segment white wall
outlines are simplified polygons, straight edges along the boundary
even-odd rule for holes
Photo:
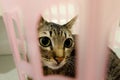
[[[0,6],[0,16],[2,16],[2,12],[1,5]]]

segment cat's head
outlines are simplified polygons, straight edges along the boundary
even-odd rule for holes
[[[46,21],[43,17],[41,17],[39,23],[38,31],[39,45],[41,53],[43,66],[47,66],[52,69],[58,69],[62,67],[63,65],[67,63],[68,58],[69,58],[74,47],[74,39],[72,34],[70,30],[75,22],[77,17],[75,17],[72,19],[67,23],[63,25],[61,25],[51,22]]]

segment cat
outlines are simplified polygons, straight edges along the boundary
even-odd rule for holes
[[[107,69],[107,73],[106,80],[120,80],[120,59],[119,58],[113,50],[109,48],[109,57]]]
[[[45,76],[50,75],[62,75],[67,76],[73,78],[75,78],[76,74],[75,76],[76,71],[75,70],[76,66],[75,61],[76,60],[75,57],[75,36],[72,34],[71,29],[75,22],[77,18],[77,16],[76,16],[70,20],[70,21],[63,25],[61,25],[51,22],[46,21],[43,17],[40,18],[38,26],[38,34],[39,46],[41,54],[41,61],[43,65],[42,64],[43,72],[43,73]],[[107,72],[106,80],[120,80],[120,60],[114,52],[109,48],[109,50],[110,54],[108,63]],[[29,78],[28,80],[33,80]]]
[[[42,62],[43,66],[43,69],[44,75],[48,75],[55,74],[63,75],[71,77],[75,77],[75,49],[74,51],[75,47],[75,40],[73,35],[72,34],[71,30],[70,30],[74,24],[77,18],[77,16],[76,16],[70,20],[70,21],[63,25],[61,25],[51,22],[46,21],[42,16],[39,22],[38,32],[39,45],[41,53]]]
[[[65,24],[61,25],[51,22],[46,21],[41,15],[39,22],[38,23],[38,30],[37,28],[38,34],[38,38],[40,51],[41,55],[41,59],[43,71],[43,73],[45,76],[50,75],[62,75],[73,78],[75,77],[75,36],[72,34],[71,29],[75,22],[77,18],[77,16],[76,16],[70,20],[70,21]],[[29,77],[26,79],[31,80],[33,79]],[[29,57],[27,57],[27,61],[29,62]]]

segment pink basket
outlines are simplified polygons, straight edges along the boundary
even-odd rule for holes
[[[75,0],[77,1],[71,0],[59,0],[61,1],[55,0],[36,0],[32,1],[22,0],[1,0],[3,11],[3,16],[11,47],[11,48],[13,52],[14,59],[18,73],[19,77],[19,80],[25,80],[26,75],[31,77],[35,80],[105,80],[105,76],[106,70],[105,72],[106,62],[107,59],[103,56],[107,56],[109,54],[106,54],[108,50],[107,51],[108,42],[108,38],[114,23],[119,19],[120,15],[120,8],[119,10],[120,1],[118,0],[114,1],[106,0]],[[37,25],[37,21],[40,15],[42,15],[44,11],[54,5],[64,4],[71,3],[69,2],[77,4],[77,13],[79,17],[78,18],[77,23],[74,29],[78,31],[77,36],[78,34],[77,43],[77,59],[76,78],[70,78],[62,76],[55,76],[57,75],[49,76],[43,76],[42,71],[41,62],[39,61],[40,57],[39,50],[37,44],[37,35],[36,31]],[[30,64],[26,60],[26,54],[30,54],[29,55],[31,62]],[[21,52],[22,50],[23,60],[21,57]],[[57,19],[61,18],[57,15]],[[16,27],[17,33],[16,35],[15,29]],[[67,18],[69,21],[69,16]],[[15,27],[14,23],[15,24],[17,25]],[[66,15],[67,16],[68,12]],[[53,15],[52,13],[51,16]],[[23,32],[24,29],[24,34]]]

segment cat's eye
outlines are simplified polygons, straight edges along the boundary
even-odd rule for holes
[[[67,38],[69,39],[66,39],[64,43],[64,47],[69,48],[72,46],[73,42],[74,41],[70,38]]]
[[[39,40],[41,46],[46,47],[50,46],[51,44],[51,40],[47,37],[40,37]]]

